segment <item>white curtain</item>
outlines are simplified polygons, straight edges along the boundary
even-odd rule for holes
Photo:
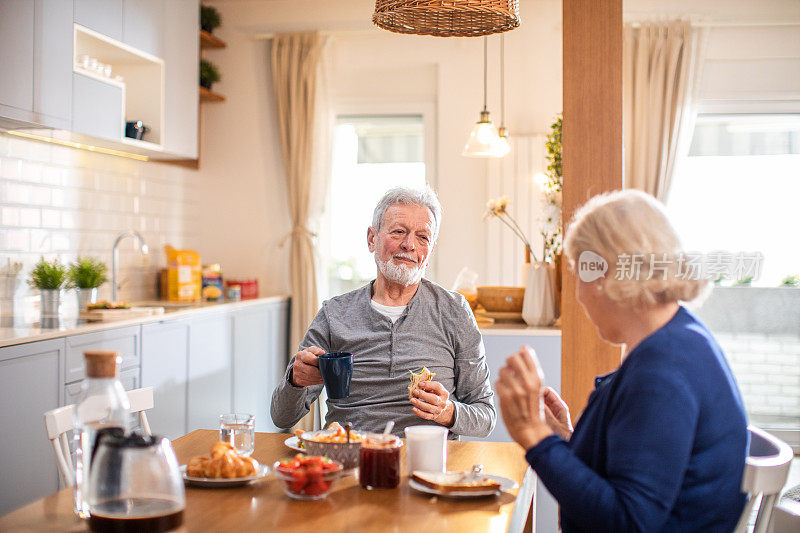
[[[318,259],[316,238],[329,176],[330,146],[330,108],[327,104],[327,73],[325,53],[327,39],[317,32],[277,34],[272,43],[271,63],[276,99],[283,160],[288,189],[288,204],[292,221],[292,231],[286,236],[290,241],[291,304],[290,341],[291,352],[296,349],[318,309],[317,290],[317,270]],[[313,429],[316,408],[297,425],[304,429]]]
[[[678,153],[688,148],[694,120],[694,105],[700,70],[702,50],[705,42],[706,29],[694,27],[687,21],[651,22],[625,24],[623,32],[623,97],[624,187],[642,189],[665,202]]]

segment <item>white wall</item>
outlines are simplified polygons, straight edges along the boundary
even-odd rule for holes
[[[122,242],[120,249],[120,298],[132,301],[156,298],[157,271],[166,264],[162,245],[171,244],[177,248],[190,247],[197,241],[195,172],[181,167],[150,162],[144,162],[0,135],[0,326],[18,325],[38,320],[38,295],[24,283],[33,265],[43,256],[50,260],[58,257],[65,265],[80,255],[94,256],[111,266],[111,251],[116,235],[127,229],[139,231],[150,247],[151,255],[143,259],[132,238]],[[74,315],[78,312],[75,295],[67,293],[61,308],[64,315]],[[10,262],[23,262],[23,270],[14,278],[7,276]],[[107,283],[100,290],[100,299],[110,299],[111,284]]]
[[[339,102],[434,102],[437,119],[435,184],[445,211],[433,278],[449,287],[462,266],[469,265],[487,284],[487,224],[481,219],[487,199],[489,165],[500,163],[466,158],[460,155],[469,130],[477,120],[482,104],[482,39],[444,38],[398,35],[372,27],[373,1],[278,0],[270,1],[211,1],[221,12],[223,24],[217,31],[229,48],[205,55],[220,66],[224,79],[215,87],[229,99],[225,103],[203,108],[202,166],[199,180],[204,217],[199,230],[204,237],[199,249],[204,257],[219,257],[227,272],[258,273],[267,290],[286,292],[288,285],[288,249],[277,246],[289,227],[279,139],[274,121],[275,107],[272,95],[267,41],[253,39],[256,33],[320,29],[332,31],[333,95]],[[522,0],[522,27],[506,34],[506,121],[511,134],[544,132],[561,108],[561,3],[557,0]],[[489,109],[499,122],[499,36],[490,38]],[[223,198],[229,189],[243,191],[237,198]],[[247,244],[253,253],[243,255],[239,250]],[[217,211],[225,211],[225,217],[212,216]]]

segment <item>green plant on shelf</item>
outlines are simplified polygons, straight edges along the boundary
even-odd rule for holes
[[[29,274],[28,283],[32,288],[43,290],[59,290],[67,287],[69,283],[67,267],[61,264],[58,259],[52,261],[48,261],[41,257]]]
[[[220,82],[221,76],[216,66],[212,63],[204,59],[200,61],[200,85],[210,91],[213,83]]]
[[[106,277],[107,265],[100,261],[91,257],[78,257],[77,261],[70,265],[68,273],[70,284],[75,287],[82,289],[90,289],[99,287],[109,279]]]
[[[217,9],[211,6],[202,5],[200,12],[200,23],[201,29],[209,33],[213,33],[213,30],[221,25],[221,17]]]

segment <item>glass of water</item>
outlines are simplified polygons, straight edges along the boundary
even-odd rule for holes
[[[253,453],[255,446],[255,417],[251,414],[245,414],[236,413],[220,415],[220,441],[229,442],[239,456],[248,456]]]

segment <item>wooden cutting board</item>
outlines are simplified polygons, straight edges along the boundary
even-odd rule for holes
[[[92,322],[117,321],[138,318],[154,315],[164,314],[164,307],[132,307],[127,309],[99,309],[84,311],[80,312],[79,317],[87,321]]]

